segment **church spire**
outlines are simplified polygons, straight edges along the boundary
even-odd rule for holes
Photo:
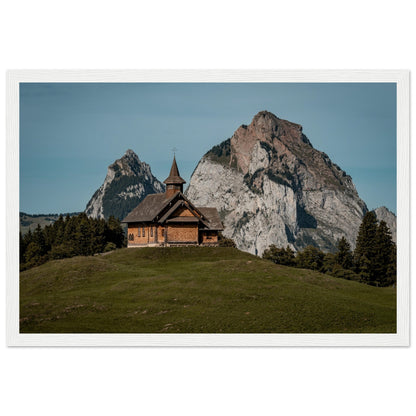
[[[177,165],[175,156],[174,155],[173,162],[171,168],[170,173],[168,177],[164,182],[166,185],[166,194],[168,197],[171,196],[177,192],[183,192],[183,184],[187,182],[182,178],[180,176],[179,171]]]

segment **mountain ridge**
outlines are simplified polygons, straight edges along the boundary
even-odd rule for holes
[[[300,124],[281,119],[266,110],[255,115],[251,123],[239,126],[231,137],[212,147],[197,163],[185,194],[195,204],[217,208],[225,227],[224,236],[234,239],[239,249],[259,255],[272,244],[283,247],[288,245],[295,250],[303,249],[307,245],[312,244],[324,251],[335,251],[338,239],[345,236],[353,249],[361,220],[368,209],[364,201],[360,198],[350,175],[333,162],[327,154],[314,148]],[[85,211],[88,215],[103,218],[113,215],[121,219],[137,206],[147,194],[163,192],[166,187],[151,172],[149,165],[141,161],[133,150],[128,149],[124,155],[109,166],[105,180],[89,201]],[[375,210],[378,220],[384,220],[391,230],[393,239],[396,242],[396,217],[386,207],[380,207]]]
[[[215,146],[202,157],[191,178],[186,194],[192,200],[199,204],[213,204],[220,212],[225,226],[224,234],[235,240],[238,248],[259,255],[271,244],[282,246],[288,245],[297,250],[311,243],[326,251],[334,251],[338,239],[344,235],[353,247],[362,217],[368,209],[365,203],[359,196],[350,176],[331,160],[325,153],[315,149],[305,134],[301,125],[279,118],[267,111],[262,111],[255,115],[250,125],[241,125],[230,138]]]

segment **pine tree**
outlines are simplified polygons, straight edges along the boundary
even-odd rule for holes
[[[42,255],[42,249],[39,245],[39,244],[33,241],[29,243],[25,252],[24,258],[24,262],[25,262],[27,267],[32,267],[40,264],[43,262]]]
[[[374,270],[373,264],[376,252],[375,243],[377,228],[377,219],[374,212],[372,211],[366,213],[360,226],[356,242],[356,247],[354,253],[354,260],[356,271],[357,273],[361,274],[364,281],[371,284],[375,284],[376,276]]]
[[[371,261],[365,255],[361,257],[360,270],[361,281],[368,284],[373,284],[374,286],[375,282],[373,276],[373,269]]]
[[[62,215],[60,215],[53,225],[55,233],[55,239],[54,244],[57,245],[64,243],[64,239],[65,223]]]
[[[33,242],[38,246],[40,251],[40,255],[45,255],[47,252],[47,247],[44,233],[39,223],[33,234]]]
[[[24,261],[24,256],[27,245],[26,246],[25,241],[21,232],[19,232],[19,263],[23,263]]]
[[[115,243],[117,247],[118,248],[122,247],[124,242],[124,234],[120,221],[113,216],[111,215],[108,220],[108,223],[107,241]]]
[[[262,257],[266,259],[270,260],[277,264],[285,265],[290,266],[295,266],[295,257],[294,252],[288,245],[285,250],[285,248],[277,248],[273,243],[269,248],[265,250]]]
[[[353,256],[351,251],[351,247],[345,237],[342,237],[338,242],[336,255],[335,256],[336,263],[340,265],[343,269],[351,269],[353,265]]]
[[[91,242],[92,246],[92,252],[95,253],[103,252],[106,244],[105,234],[106,228],[106,221],[103,219],[90,219],[91,224],[92,240]]]
[[[296,258],[296,262],[297,266],[301,268],[305,268],[313,270],[319,270],[317,271],[323,270],[324,262],[324,257],[325,257],[324,253],[314,246],[309,245],[302,251],[298,252]]]
[[[71,257],[78,255],[90,255],[108,250],[108,248],[115,249],[123,246],[125,238],[124,233],[119,220],[113,217],[109,218],[108,222],[103,219],[96,219],[90,218],[84,213],[70,217],[68,214],[64,220],[62,216],[53,224],[46,226],[43,230],[39,224],[33,233],[29,230],[25,236],[19,235],[20,245],[20,261],[22,270],[44,263],[49,259],[61,259]]]
[[[389,264],[387,270],[387,279],[386,284],[389,285],[395,285],[397,280],[397,248],[395,243],[393,241],[389,258]]]
[[[376,284],[382,286],[386,286],[390,284],[389,281],[390,280],[388,275],[389,271],[389,266],[392,261],[391,257],[393,248],[393,242],[391,237],[391,233],[387,225],[384,221],[381,221],[377,228],[375,239],[375,252],[373,264],[375,276],[375,280]]]
[[[92,245],[92,234],[89,221],[87,216],[80,214],[78,218],[78,222],[75,234],[75,241],[77,254],[82,255],[88,255],[93,254]]]

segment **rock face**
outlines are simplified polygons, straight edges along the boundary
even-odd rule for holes
[[[390,230],[392,235],[392,239],[397,245],[397,234],[396,215],[390,211],[384,206],[377,208],[374,211],[376,215],[378,221],[385,221]]]
[[[117,218],[122,219],[134,208],[149,194],[164,192],[165,188],[163,184],[154,177],[151,172],[150,166],[144,162],[141,162],[135,152],[129,149],[122,157],[109,166],[104,182],[94,194],[86,206],[85,213],[89,216],[96,218],[108,218],[111,214]]]
[[[367,210],[365,203],[360,199],[350,176],[330,160],[326,154],[315,149],[302,132],[302,126],[279,118],[265,110],[256,115],[249,126],[243,125],[238,128],[231,138],[212,148],[200,161],[191,178],[186,196],[197,205],[217,207],[224,225],[224,236],[234,239],[239,249],[259,255],[272,244],[282,247],[288,245],[296,250],[312,244],[325,251],[334,251],[338,240],[344,235],[353,248],[357,233],[363,216]]]

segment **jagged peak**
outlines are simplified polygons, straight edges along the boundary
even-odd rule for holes
[[[123,156],[116,160],[108,166],[108,177],[112,180],[113,178],[117,178],[123,175],[132,176],[139,176],[143,174],[151,175],[150,166],[145,162],[140,160],[138,156],[132,149],[128,149]]]
[[[268,118],[273,120],[278,121],[279,119],[276,115],[266,110],[263,110],[259,112],[253,117],[253,121],[251,122],[255,122],[262,118]]]
[[[263,124],[267,124],[272,127],[276,127],[280,124],[286,124],[296,128],[302,131],[303,129],[301,125],[278,117],[274,114],[266,110],[261,110],[263,111],[258,112],[253,118],[251,125]]]
[[[127,149],[122,158],[132,158],[136,159],[140,161],[138,155],[131,149]]]
[[[395,216],[394,212],[393,212],[388,208],[385,206],[381,206],[376,208],[373,210],[377,213],[378,212],[386,212],[391,214]]]
[[[381,206],[372,210],[376,215],[377,219],[379,220],[394,219],[394,221],[396,221],[397,215],[385,206]]]
[[[127,149],[123,156],[116,160],[107,167],[107,174],[103,184],[96,191],[87,204],[85,212],[90,216],[97,218],[106,218],[110,215],[114,215],[121,219],[143,198],[150,193],[163,192],[165,187],[152,173],[149,165],[143,161],[140,161],[138,155],[131,149]]]

